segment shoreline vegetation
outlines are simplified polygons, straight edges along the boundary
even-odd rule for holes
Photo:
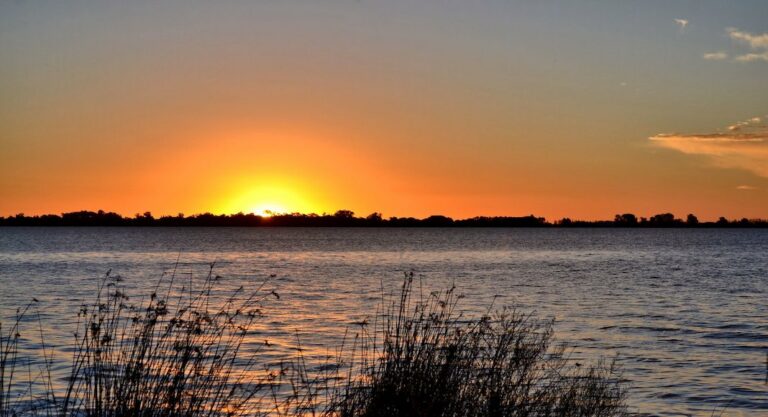
[[[556,227],[619,228],[768,228],[768,219],[729,219],[722,217],[713,222],[699,221],[695,215],[689,213],[685,219],[675,217],[673,213],[662,213],[647,217],[639,217],[630,213],[617,214],[613,220],[584,221],[565,218],[553,221],[533,215],[516,217],[504,216],[480,216],[463,219],[455,219],[441,215],[433,215],[425,218],[401,217],[384,218],[381,214],[376,212],[364,217],[359,217],[349,210],[340,210],[332,214],[275,213],[268,216],[240,213],[230,215],[205,213],[187,216],[183,215],[154,217],[149,211],[132,217],[125,217],[117,213],[100,210],[29,216],[22,214],[6,217],[0,217],[0,227],[69,226],[100,227],[458,227]]]
[[[325,365],[315,366],[303,356],[299,335],[294,356],[276,363],[269,357],[270,341],[261,342],[258,324],[268,321],[269,309],[280,297],[262,286],[250,294],[241,287],[233,292],[217,291],[219,279],[211,267],[202,289],[192,292],[170,274],[165,276],[150,295],[135,305],[120,286],[120,278],[107,273],[94,300],[80,307],[73,342],[65,347],[45,344],[45,327],[39,316],[37,299],[17,312],[15,322],[0,327],[0,416],[116,417],[123,416],[154,417],[318,416],[330,417],[628,417],[626,383],[614,364],[600,360],[592,364],[581,364],[569,358],[569,350],[553,340],[553,322],[513,310],[490,308],[486,314],[469,317],[461,313],[456,287],[424,295],[412,272],[405,275],[400,290],[382,298],[378,310],[363,322],[353,324],[341,347],[328,346],[340,353],[327,356]],[[52,375],[54,350],[70,351],[72,359],[63,377]],[[42,359],[25,358],[26,344],[35,343],[24,332],[39,333]]]

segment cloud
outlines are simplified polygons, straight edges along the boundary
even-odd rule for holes
[[[755,190],[758,188],[750,185],[739,185],[735,188],[738,190],[747,191],[751,190]]]
[[[752,62],[761,61],[768,62],[768,33],[759,34],[755,34],[734,28],[727,28],[725,31],[733,41],[751,48],[753,52],[737,54],[733,53],[733,61],[738,62]],[[702,55],[703,58],[712,61],[720,61],[728,59],[728,53],[721,51],[719,52],[710,52]]]
[[[759,124],[762,122],[763,118],[759,117],[753,117],[749,119],[742,121],[737,122],[729,126],[728,130],[733,132],[736,131],[740,131],[744,128],[760,128]]]
[[[711,60],[724,60],[728,58],[728,54],[724,52],[713,52],[711,53],[705,53],[703,56],[704,59]]]
[[[736,57],[735,60],[741,62],[767,61],[768,61],[768,52],[763,52],[765,53],[757,54],[753,53],[741,55]]]
[[[768,127],[763,123],[764,117],[755,117],[729,126],[727,132],[695,134],[661,133],[649,138],[653,145],[691,155],[700,155],[706,157],[716,166],[724,168],[733,168],[746,170],[762,177],[768,178]]]
[[[674,20],[676,24],[677,24],[680,26],[680,30],[682,31],[688,26],[689,22],[690,21],[686,19],[676,18]]]
[[[747,32],[741,31],[735,28],[728,28],[727,31],[731,39],[738,42],[747,44],[753,49],[768,49],[768,33],[764,33],[759,35],[752,34]]]

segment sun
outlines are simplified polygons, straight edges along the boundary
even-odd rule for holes
[[[264,217],[270,217],[281,214],[285,214],[291,212],[284,205],[277,203],[261,203],[254,206],[250,209],[250,213],[252,213]]]

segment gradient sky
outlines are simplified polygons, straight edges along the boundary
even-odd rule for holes
[[[378,210],[387,216],[541,215],[550,218],[612,218],[615,213],[632,212],[642,216],[669,211],[681,216],[693,211],[701,218],[768,217],[768,3],[764,1],[585,1],[256,1],[7,1],[0,2],[0,215],[105,209],[128,215],[149,210],[156,214],[277,210],[331,212],[344,207],[362,215]]]

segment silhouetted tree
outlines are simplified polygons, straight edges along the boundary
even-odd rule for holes
[[[662,214],[656,214],[650,218],[650,225],[656,227],[670,227],[682,222],[674,217],[673,213],[664,213]]]
[[[377,225],[381,223],[382,223],[383,219],[382,218],[382,214],[378,212],[374,212],[367,216],[366,219],[367,222],[372,224],[373,225]]]
[[[338,218],[349,219],[354,218],[354,212],[350,210],[339,210],[335,212],[334,217]]]
[[[452,218],[440,215],[432,215],[421,221],[425,226],[436,227],[443,227],[450,226],[453,222]]]
[[[699,224],[699,221],[697,217],[693,214],[688,214],[686,220],[686,224],[689,226],[695,226]]]
[[[628,213],[623,214],[618,214],[615,216],[614,223],[615,225],[625,227],[633,226],[637,226],[638,222],[637,218],[634,214]]]

